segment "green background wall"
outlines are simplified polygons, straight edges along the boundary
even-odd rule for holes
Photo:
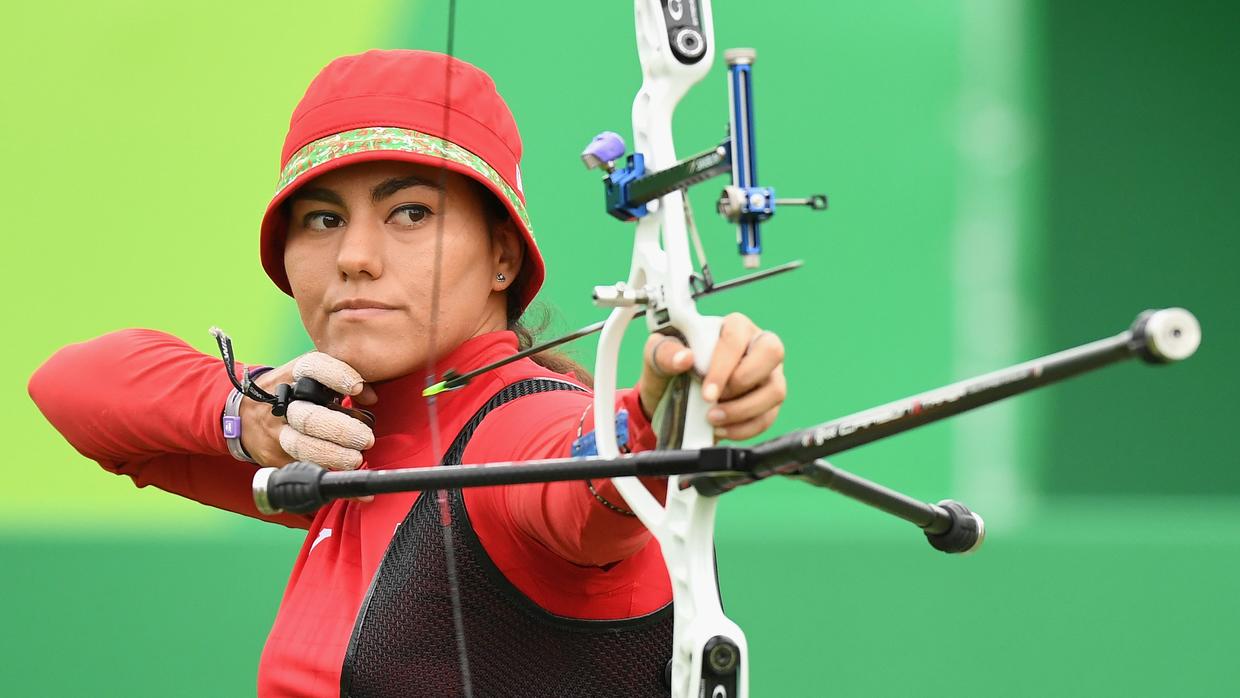
[[[1053,434],[1043,469],[1045,488],[1057,494],[1222,495],[1240,492],[1240,443],[1234,425],[1234,392],[1240,385],[1240,372],[1231,362],[1240,346],[1240,296],[1240,142],[1240,95],[1234,71],[1240,66],[1240,46],[1233,31],[1240,19],[1240,6],[1234,3],[1138,4],[1107,2],[1050,4],[1046,16],[1048,46],[1047,75],[1047,106],[1044,129],[1048,137],[1044,243],[1053,273],[1045,298],[1048,340],[1058,345],[1089,332],[1090,318],[1117,315],[1134,305],[1179,304],[1194,310],[1209,334],[1190,371],[1160,372],[1138,381],[1139,366],[1128,366],[1058,392],[1047,433]],[[1146,434],[1163,434],[1170,438],[1139,438]],[[1166,404],[1192,409],[1164,409]]]
[[[954,686],[974,695],[1220,695],[1235,691],[1240,539],[1240,465],[1229,397],[1239,385],[1228,359],[1240,349],[1236,231],[1240,163],[1235,4],[1127,2],[794,2],[754,15],[750,3],[716,0],[718,46],[754,45],[763,178],[789,194],[828,191],[833,209],[824,215],[787,210],[767,230],[768,262],[805,258],[804,271],[706,303],[713,310],[741,309],[785,337],[792,392],[777,429],[806,425],[1024,358],[1117,332],[1143,307],[1180,304],[1199,312],[1207,340],[1191,363],[1159,370],[1127,365],[838,457],[837,463],[928,500],[957,496],[985,515],[994,532],[982,554],[959,560],[932,553],[913,528],[796,483],[771,482],[730,495],[723,503],[718,547],[725,602],[751,638],[754,695],[899,695]],[[0,497],[0,675],[8,695],[244,695],[253,692],[255,666],[300,536],[194,505],[104,474],[59,439],[24,395],[27,377],[55,348],[124,326],[160,327],[209,351],[208,326],[225,326],[247,361],[283,362],[306,346],[290,302],[270,286],[257,264],[255,227],[273,182],[286,119],[305,84],[330,57],[376,46],[442,49],[446,30],[441,2],[298,3],[296,10],[235,1],[180,5],[135,1],[6,5],[0,138],[11,330],[3,351],[4,434],[11,455]],[[551,272],[543,297],[557,330],[596,320],[588,289],[626,274],[630,231],[598,213],[597,182],[576,155],[598,129],[628,130],[629,104],[639,82],[627,1],[582,4],[462,2],[456,52],[492,73],[523,128],[528,201]],[[725,89],[720,69],[682,104],[677,141],[687,153],[723,136]],[[710,191],[694,197],[717,276],[738,274],[729,227],[708,218]]]

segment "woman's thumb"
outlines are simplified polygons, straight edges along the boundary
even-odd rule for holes
[[[639,383],[639,393],[644,414],[649,418],[666,390],[671,379],[692,369],[694,364],[692,352],[675,336],[654,334],[649,337],[645,347],[642,373]]]

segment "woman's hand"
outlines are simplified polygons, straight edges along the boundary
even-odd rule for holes
[[[708,413],[708,419],[715,428],[716,438],[739,440],[756,436],[772,425],[786,396],[786,383],[783,372],[784,346],[776,334],[759,329],[746,315],[734,313],[725,317],[709,368],[702,382],[703,396],[707,402],[717,403]],[[673,376],[692,370],[694,362],[692,351],[676,338],[664,335],[651,335],[646,344],[643,372],[637,386],[643,411],[649,419]]]
[[[256,462],[263,466],[280,467],[296,460],[309,461],[333,470],[355,470],[362,462],[362,451],[374,444],[372,430],[360,421],[347,415],[307,401],[295,401],[290,404],[285,419],[273,416],[269,405],[244,398],[239,409],[242,425],[241,444]],[[263,389],[274,394],[277,384],[293,383],[299,378],[308,377],[341,394],[352,396],[354,402],[360,405],[372,405],[378,400],[372,388],[364,384],[359,374],[348,365],[326,354],[311,352],[259,376],[254,383]]]

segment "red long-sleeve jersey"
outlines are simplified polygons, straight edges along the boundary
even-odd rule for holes
[[[396,528],[417,498],[415,493],[380,495],[373,502],[335,501],[311,516],[262,516],[254,507],[249,488],[256,466],[231,458],[219,427],[222,408],[231,387],[218,359],[200,353],[176,338],[149,330],[127,330],[61,349],[32,376],[28,391],[48,419],[79,452],[114,473],[130,476],[138,487],[151,485],[221,509],[308,530],[260,662],[258,689],[260,696],[338,696],[341,664],[361,600]],[[670,587],[658,545],[636,518],[621,515],[599,502],[581,481],[467,489],[464,502],[475,531],[492,561],[521,592],[554,615],[607,620],[650,613],[670,602]],[[365,454],[364,469],[434,466],[465,422],[501,387],[535,376],[567,379],[524,359],[483,375],[464,388],[438,397],[435,438],[417,374],[377,384],[375,443]],[[589,393],[558,391],[527,396],[499,407],[482,422],[464,453],[465,464],[566,456],[579,430],[592,430]],[[441,367],[467,371],[516,352],[516,339],[509,331],[472,338],[440,361]],[[631,445],[635,451],[653,447],[653,436],[632,390],[619,394],[616,408],[629,411]],[[598,481],[595,489],[610,502],[623,501],[610,482]]]

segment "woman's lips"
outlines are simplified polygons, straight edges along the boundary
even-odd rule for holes
[[[333,316],[346,320],[360,320],[377,318],[387,314],[395,312],[395,309],[389,308],[366,307],[360,308],[343,308],[332,313]]]
[[[364,298],[348,298],[335,303],[331,309],[331,315],[347,320],[362,320],[380,317],[387,313],[393,312],[396,308],[380,301]]]

